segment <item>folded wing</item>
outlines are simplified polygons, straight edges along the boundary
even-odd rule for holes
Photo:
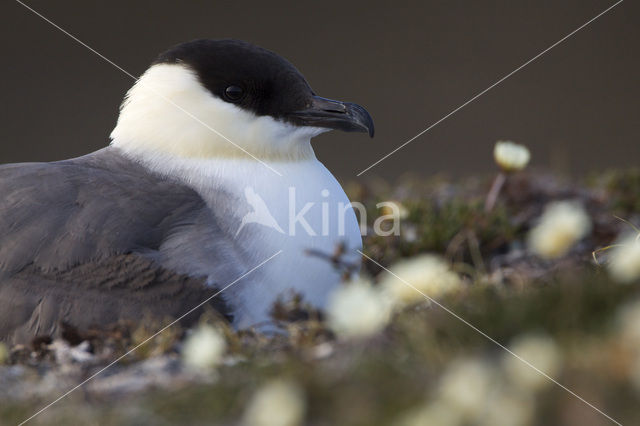
[[[108,148],[87,156],[55,163],[28,163],[0,166],[0,340],[23,342],[39,334],[54,334],[62,321],[80,328],[106,324],[124,319],[140,319],[145,312],[162,317],[178,317],[215,293],[217,283],[211,283],[211,273],[218,266],[221,285],[239,269],[220,248],[227,245],[210,210],[195,191],[179,183],[151,173],[138,164]],[[216,310],[225,313],[226,309],[219,296],[210,302]]]

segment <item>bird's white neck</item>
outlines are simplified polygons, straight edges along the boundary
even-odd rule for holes
[[[122,105],[117,124],[111,134],[112,144],[134,157],[151,157],[157,154],[186,158],[255,158],[274,161],[296,161],[315,158],[310,142],[311,138],[328,130],[320,128],[295,126],[268,116],[259,116],[220,99],[204,88],[193,71],[181,64],[159,64],[150,67],[129,91]]]

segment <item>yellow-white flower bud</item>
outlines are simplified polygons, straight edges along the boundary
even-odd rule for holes
[[[527,165],[530,159],[530,152],[526,146],[509,141],[499,141],[495,144],[494,151],[494,159],[503,171],[508,172],[518,171],[524,169]]]
[[[637,235],[633,234],[621,240],[620,245],[613,248],[611,254],[611,260],[609,264],[609,270],[613,278],[617,280],[625,283],[640,279],[640,242]]]
[[[591,228],[591,221],[584,209],[580,204],[574,202],[564,201],[551,203],[547,206],[537,226],[529,233],[529,247],[538,255],[543,258],[549,259],[561,257],[578,241],[588,234]]]

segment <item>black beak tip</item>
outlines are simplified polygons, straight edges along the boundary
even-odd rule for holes
[[[370,137],[373,138],[375,133],[375,129],[373,120],[371,116],[366,109],[361,106],[357,104],[349,103],[348,106],[349,113],[352,117],[354,121],[362,131],[367,132]]]
[[[375,133],[375,130],[373,120],[371,119],[368,126],[367,127],[368,134],[370,138],[373,138]]]

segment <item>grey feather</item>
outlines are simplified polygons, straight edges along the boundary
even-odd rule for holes
[[[139,164],[125,157],[116,148],[107,148],[83,157],[52,163],[27,163],[0,166],[0,340],[23,340],[38,333],[54,333],[61,319],[77,327],[117,320],[132,315],[138,318],[144,307],[158,314],[177,316],[200,297],[211,293],[215,286],[239,273],[233,259],[234,243],[225,238],[211,210],[194,190],[178,182],[151,172]],[[212,271],[217,273],[215,282],[211,280]],[[215,309],[226,310],[218,302]]]
[[[107,257],[99,261],[88,262],[60,271],[45,272],[31,265],[0,283],[0,331],[4,340],[14,343],[27,343],[36,336],[45,335],[54,336],[63,322],[83,330],[94,327],[104,328],[119,321],[137,321],[146,316],[163,320],[167,318],[179,318],[206,300],[212,298],[209,302],[183,318],[182,323],[187,326],[193,324],[207,306],[221,313],[227,312],[223,298],[213,297],[219,290],[206,285],[203,279],[175,273],[159,266],[151,260],[132,254]]]

